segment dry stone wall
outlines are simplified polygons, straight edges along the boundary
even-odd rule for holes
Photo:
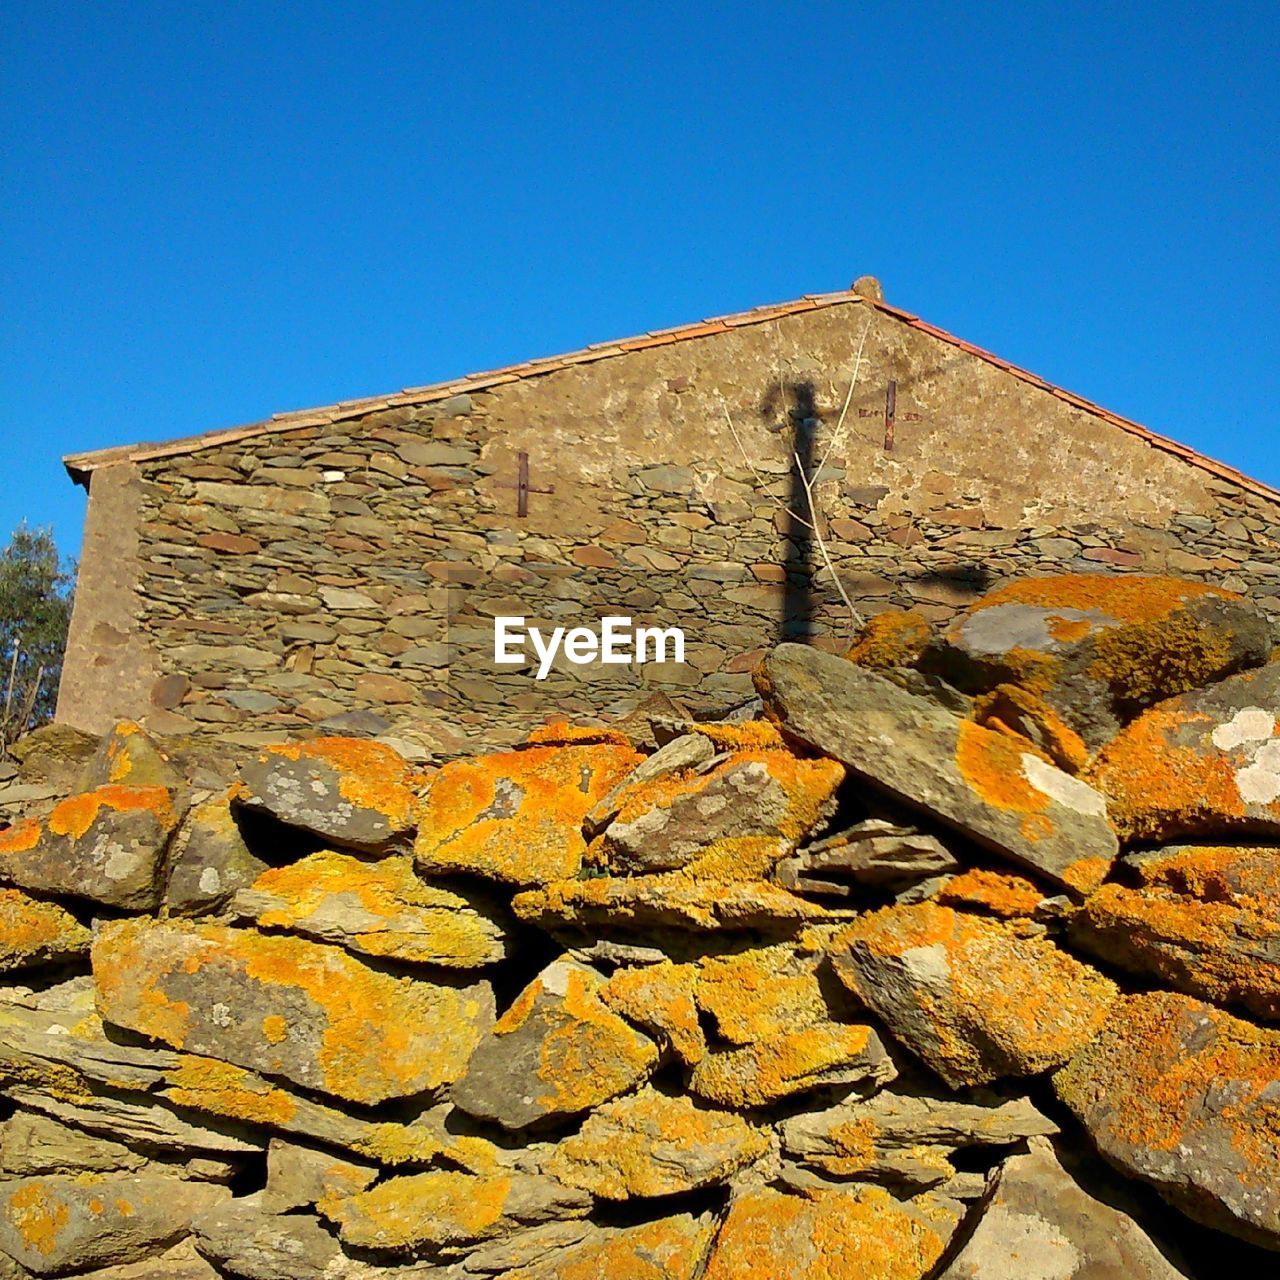
[[[943,621],[990,586],[1014,576],[1073,570],[1176,572],[1247,594],[1280,616],[1280,517],[1275,502],[1200,469],[971,354],[866,306],[849,304],[572,367],[431,403],[384,410],[108,469],[93,478],[94,492],[121,489],[110,473],[127,470],[137,503],[135,542],[85,558],[86,609],[74,626],[62,718],[98,731],[123,714],[166,732],[201,730],[254,738],[309,729],[386,734],[407,751],[443,755],[513,741],[550,711],[608,718],[645,691],[665,690],[702,715],[748,697],[750,669],[778,639],[804,639],[838,650],[849,642],[852,624],[804,526],[783,509],[806,510],[793,473],[793,447],[816,466],[839,422],[859,346],[864,356],[840,437],[817,478],[829,552],[845,588],[863,615],[906,606]],[[541,626],[591,624],[607,613],[686,632],[686,664],[576,667],[561,658],[546,681],[492,661],[494,615],[520,615]],[[101,626],[103,598],[133,615],[127,655]],[[894,451],[883,449],[884,386],[898,381],[898,423]],[[527,517],[515,515],[519,453],[528,453],[532,489]]]
[[[79,1276],[86,1280],[812,1280],[1149,1280],[1271,1274],[1280,1241],[1280,667],[1266,614],[1239,596],[1165,577],[1027,579],[980,598],[946,629],[904,615],[871,626],[851,658],[786,642],[752,672],[759,700],[730,720],[692,722],[653,701],[614,726],[542,725],[516,748],[419,768],[383,742],[328,736],[248,748],[204,735],[153,737],[130,722],[99,738],[60,726],[20,743],[22,777],[53,792],[0,835],[0,1276]]]

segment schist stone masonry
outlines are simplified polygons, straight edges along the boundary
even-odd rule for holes
[[[91,495],[59,720],[99,733],[123,717],[161,733],[215,732],[248,745],[313,730],[385,736],[413,754],[445,757],[517,740],[551,710],[581,718],[612,717],[658,689],[705,715],[750,696],[750,674],[767,648],[789,638],[843,651],[855,629],[832,573],[861,616],[912,606],[939,623],[1008,578],[1063,571],[1170,572],[1246,594],[1273,617],[1280,615],[1280,493],[1083,400],[884,303],[874,283],[400,393],[278,416],[259,424],[67,458],[68,471]],[[495,618],[519,618],[545,638],[585,626],[597,636],[610,616],[656,633],[683,632],[683,661],[581,661],[561,643],[548,663],[526,642],[521,663],[495,661]]]

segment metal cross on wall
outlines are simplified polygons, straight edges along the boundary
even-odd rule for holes
[[[522,519],[528,516],[528,497],[529,493],[551,494],[555,491],[554,486],[539,488],[530,486],[529,459],[527,452],[521,450],[517,455],[517,481],[513,484],[506,482],[498,482],[498,487],[515,488],[517,496],[517,516]]]

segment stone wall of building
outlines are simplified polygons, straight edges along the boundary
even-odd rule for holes
[[[138,638],[155,678],[146,694],[94,674],[94,641],[84,625],[68,659],[76,694],[59,716],[95,731],[126,715],[164,732],[206,727],[253,741],[316,728],[379,732],[417,749],[449,754],[510,740],[550,711],[609,717],[658,688],[705,712],[746,697],[760,651],[782,638],[809,638],[832,649],[846,646],[855,628],[808,527],[792,451],[815,467],[826,555],[861,615],[912,605],[940,621],[1002,578],[1067,570],[1174,572],[1248,593],[1280,617],[1280,506],[970,352],[881,311],[853,302],[503,382],[484,390],[123,465],[140,497]],[[593,624],[607,613],[686,632],[686,664],[577,667],[561,659],[547,680],[493,662],[493,616],[521,615],[537,626]],[[884,449],[885,387],[898,384],[894,449]],[[519,453],[529,455],[528,516],[516,516]],[[91,555],[83,566],[88,599],[107,570]]]

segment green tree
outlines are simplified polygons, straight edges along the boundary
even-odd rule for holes
[[[29,529],[24,521],[14,532],[7,547],[0,554],[0,705],[0,736],[5,744],[53,718],[70,620],[75,574],[74,564],[61,562],[50,528]]]

